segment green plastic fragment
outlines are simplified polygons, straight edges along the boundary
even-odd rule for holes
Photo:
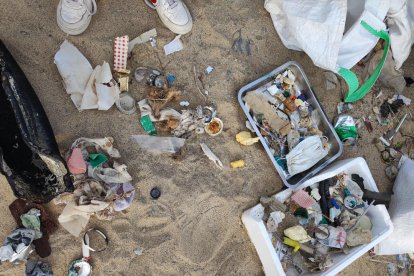
[[[298,216],[303,218],[307,218],[309,217],[307,209],[299,207],[299,208],[296,209],[294,213],[294,216]]]
[[[370,77],[358,88],[359,84],[358,79],[354,73],[348,69],[344,68],[339,69],[338,73],[346,82],[348,84],[349,90],[345,98],[345,102],[354,102],[364,97],[371,89],[374,85],[378,78],[384,65],[389,51],[390,41],[387,30],[376,30],[372,27],[366,22],[362,20],[360,23],[365,29],[370,34],[385,41],[385,45],[382,57],[378,65],[375,69]]]
[[[21,215],[21,220],[24,227],[30,229],[36,230],[40,230],[40,221],[39,217],[35,215],[34,215],[25,214]]]
[[[339,126],[335,128],[335,130],[341,140],[342,141],[349,138],[353,138],[356,139],[358,135],[356,126]]]
[[[150,135],[156,135],[157,133],[156,129],[149,116],[150,115],[146,115],[146,116],[141,117],[140,122],[145,131],[146,132]]]
[[[319,224],[324,224],[328,225],[328,220],[327,222],[326,218],[323,217]]]
[[[26,213],[21,215],[20,217],[22,224],[25,228],[34,230],[35,232],[34,239],[38,239],[42,237],[43,236],[41,231],[40,230],[41,223],[40,220],[40,210],[33,208]]]
[[[106,155],[102,154],[89,154],[89,162],[93,168],[95,168],[108,160],[108,157]]]
[[[345,197],[350,195],[350,192],[348,188],[344,188],[344,191]]]

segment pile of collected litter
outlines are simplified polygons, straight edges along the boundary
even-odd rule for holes
[[[298,275],[305,272],[311,272],[324,271],[333,265],[332,254],[347,254],[352,247],[364,244],[370,243],[372,238],[372,225],[371,220],[366,214],[369,208],[375,201],[368,202],[364,195],[365,190],[363,184],[364,180],[358,174],[340,174],[335,177],[327,179],[303,189],[296,190],[287,198],[281,198],[277,195],[273,197],[261,197],[260,202],[265,207],[263,219],[266,224],[268,232],[272,235],[274,245],[277,249],[284,271],[290,275]]]
[[[138,102],[138,106],[141,113],[141,125],[148,134],[153,135],[157,135],[157,130],[164,133],[168,133],[176,137],[185,138],[189,137],[193,132],[200,134],[206,133],[213,136],[219,135],[223,128],[223,124],[221,120],[216,117],[216,111],[213,107],[200,105],[193,109],[186,109],[181,111],[181,113],[176,110],[171,108],[167,108],[167,103],[176,101],[180,98],[181,92],[173,88],[163,88],[151,87],[146,98]]]
[[[288,69],[283,72],[275,76],[274,80],[252,91],[249,91],[243,98],[244,102],[261,134],[264,138],[278,164],[285,174],[284,177],[288,179],[293,176],[309,169],[322,159],[327,156],[331,147],[326,130],[322,129],[320,121],[321,121],[319,110],[310,103],[306,94],[302,89],[295,75],[291,70]],[[243,144],[249,144],[244,138],[244,134],[240,134],[237,140]]]
[[[80,138],[73,143],[71,148],[67,155],[67,164],[70,172],[75,180],[74,185],[75,189],[73,193],[67,193],[59,195],[54,201],[58,204],[67,204],[59,218],[60,224],[69,232],[74,236],[78,236],[86,226],[91,215],[95,215],[98,219],[105,220],[111,220],[117,212],[120,212],[129,207],[134,197],[135,191],[134,187],[131,182],[132,178],[127,171],[126,165],[118,163],[116,159],[120,158],[119,151],[113,147],[113,138],[94,139]]]

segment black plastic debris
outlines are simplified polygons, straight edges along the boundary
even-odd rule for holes
[[[372,204],[374,205],[384,204],[388,208],[391,198],[392,194],[390,193],[383,193],[370,191],[365,189],[364,183],[364,179],[360,176],[357,174],[352,174],[351,177],[354,182],[358,184],[358,185],[362,190],[364,194],[362,199],[368,202],[368,204],[371,204],[371,202],[375,200],[376,201]]]
[[[414,83],[414,79],[413,79],[410,77],[404,77],[404,78],[406,82],[406,86],[409,87]]]
[[[391,104],[386,101],[380,106],[380,111],[381,115],[383,118],[387,118],[390,112],[395,113],[397,113],[399,109],[400,108],[404,105],[404,101],[402,99],[398,99],[394,101]]]
[[[73,186],[67,171],[65,162],[61,156],[51,126],[44,110],[32,87],[19,66],[3,43],[0,40],[0,73],[1,79],[0,98],[0,172],[6,176],[16,197],[23,198],[36,203],[46,203],[61,193],[73,190]]]
[[[161,196],[161,192],[159,188],[155,187],[151,189],[150,194],[153,199],[157,199]]]

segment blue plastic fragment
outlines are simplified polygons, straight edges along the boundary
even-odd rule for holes
[[[175,76],[171,75],[168,75],[167,77],[167,81],[169,86],[173,84],[174,83],[176,79]]]
[[[283,170],[287,172],[288,170],[287,166],[287,162],[286,159],[281,159],[279,156],[275,155],[274,157],[276,161],[276,162]]]
[[[339,205],[337,203],[334,198],[331,198],[331,202],[333,206],[337,209],[340,209]]]
[[[303,101],[304,103],[307,99],[306,96],[303,94],[300,95],[296,98],[299,99]]]

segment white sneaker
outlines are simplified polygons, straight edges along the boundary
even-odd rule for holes
[[[60,0],[59,4],[57,8],[57,23],[61,30],[68,34],[73,35],[78,35],[85,31],[89,25],[91,20],[92,15],[96,14],[97,6],[95,0]]]
[[[192,27],[192,18],[190,13],[186,5],[180,0],[145,0],[148,6],[154,9],[156,9],[161,20],[168,29],[177,34],[185,34],[191,31]]]

